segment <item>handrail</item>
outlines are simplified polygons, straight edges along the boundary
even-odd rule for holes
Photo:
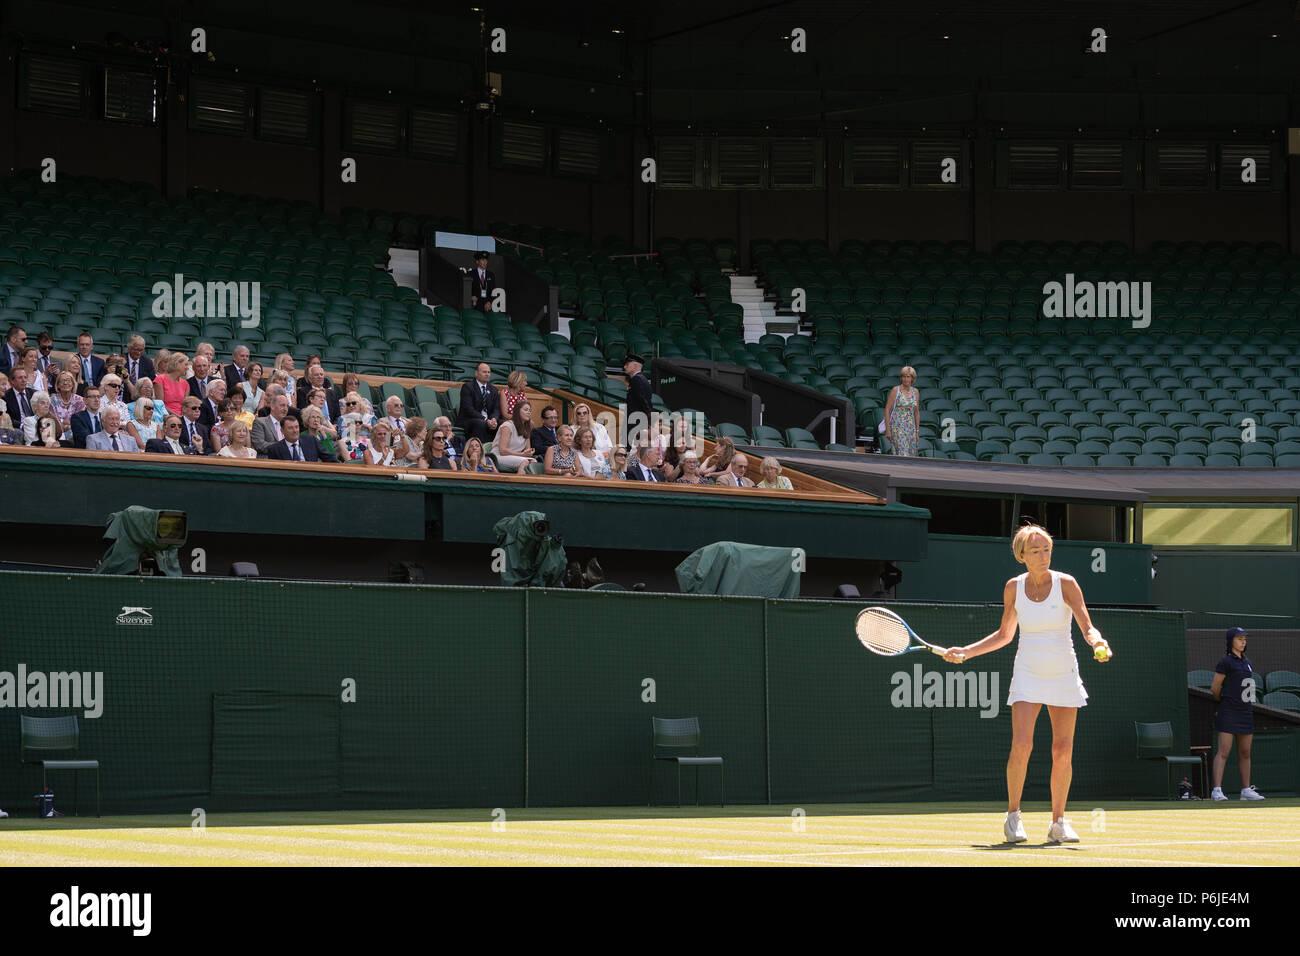
[[[657,494],[700,494],[770,500],[785,499],[859,505],[870,501],[872,496],[850,491],[843,493],[785,491],[781,490],[669,483],[623,482],[609,480],[506,473],[488,474],[390,467],[372,467],[357,463],[284,462],[275,460],[222,458],[214,455],[167,455],[143,452],[106,452],[64,447],[48,449],[31,446],[0,445],[0,458],[36,459],[49,455],[67,459],[113,463],[148,463],[163,466],[201,469],[212,468],[231,474],[230,467],[277,473],[282,477],[297,472],[321,473],[356,478],[371,477],[391,483],[406,475],[400,486],[415,488],[439,481],[471,481],[516,486],[521,484],[556,488],[571,487],[598,490],[624,489],[631,492]],[[409,482],[415,476],[426,478],[427,482]]]

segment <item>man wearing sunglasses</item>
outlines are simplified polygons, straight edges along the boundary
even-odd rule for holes
[[[50,332],[44,331],[39,334],[37,341],[38,355],[38,368],[51,389],[57,375],[60,370],[60,363],[52,357],[52,352],[54,345]]]
[[[149,439],[146,443],[146,452],[178,455],[191,454],[197,454],[197,451],[182,444],[182,421],[180,416],[171,413],[165,416],[162,431],[163,437]]]

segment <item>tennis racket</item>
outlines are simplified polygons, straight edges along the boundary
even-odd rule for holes
[[[944,656],[945,649],[929,644],[920,638],[901,617],[884,607],[869,607],[860,612],[856,619],[855,628],[858,639],[869,650],[881,656],[897,656],[917,651],[928,650],[940,657]]]

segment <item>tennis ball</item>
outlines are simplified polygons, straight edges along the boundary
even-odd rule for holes
[[[1108,660],[1111,655],[1107,647],[1102,644],[1097,644],[1094,649],[1094,656],[1097,661],[1104,662]]]

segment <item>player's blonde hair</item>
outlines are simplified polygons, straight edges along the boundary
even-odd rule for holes
[[[1024,554],[1030,538],[1035,535],[1040,535],[1048,541],[1050,547],[1053,542],[1051,535],[1042,527],[1036,524],[1026,524],[1018,529],[1012,541],[1012,551],[1016,561],[1024,564]]]

